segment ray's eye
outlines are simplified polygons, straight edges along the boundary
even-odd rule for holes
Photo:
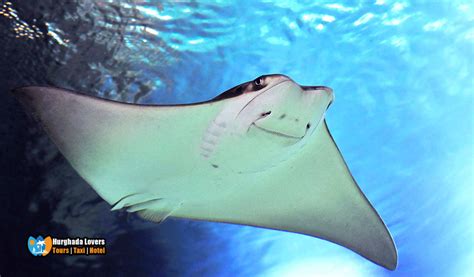
[[[256,79],[253,82],[253,83],[255,90],[259,90],[265,86],[264,78],[262,77],[260,77]]]
[[[271,111],[267,111],[269,112],[265,112],[261,113],[261,116],[262,118],[267,116],[271,114]]]

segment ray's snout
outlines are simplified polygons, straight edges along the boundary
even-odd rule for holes
[[[311,92],[322,91],[326,92],[328,96],[329,96],[331,100],[330,102],[332,102],[334,100],[334,96],[333,89],[329,87],[325,86],[302,86],[300,87],[304,90],[303,91],[311,93]]]
[[[333,90],[331,88],[324,86],[301,86],[304,91],[314,91],[323,90],[329,94],[333,94]]]

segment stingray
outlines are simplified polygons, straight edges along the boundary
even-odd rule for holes
[[[158,222],[170,217],[239,224],[293,232],[324,239],[348,248],[375,263],[391,270],[397,266],[397,251],[388,229],[354,180],[327,127],[325,113],[334,98],[333,90],[324,86],[301,86],[286,76],[274,74],[262,76],[228,90],[210,100],[191,104],[169,105],[138,105],[102,99],[64,89],[49,87],[25,87],[14,90],[14,94],[42,125],[48,134],[71,165],[114,210],[122,209],[136,213],[145,219]]]

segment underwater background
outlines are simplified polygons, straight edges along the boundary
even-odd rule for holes
[[[396,1],[382,0],[360,1],[199,1],[0,1],[0,232],[0,276],[92,274],[153,276],[474,276],[474,161],[473,121],[474,117],[474,4],[470,1]],[[172,219],[160,224],[146,222],[131,214],[113,211],[70,166],[36,123],[30,119],[9,92],[15,87],[29,85],[47,85],[67,88],[118,101],[141,103],[189,103],[209,99],[238,84],[268,73],[283,73],[304,85],[325,85],[334,88],[336,99],[327,112],[328,125],[355,178],[391,231],[398,249],[400,265],[392,273],[340,246],[307,236],[243,226]],[[33,257],[26,246],[28,237],[37,235],[60,237],[104,237],[107,241],[107,256],[59,256]]]

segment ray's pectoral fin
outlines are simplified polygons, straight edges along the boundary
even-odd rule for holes
[[[238,191],[235,195],[215,203],[209,203],[202,207],[197,205],[190,209],[185,205],[176,212],[175,216],[249,225],[294,232],[321,238],[333,242],[350,249],[375,263],[392,270],[396,268],[397,262],[397,252],[392,238],[380,217],[356,184],[331,136],[324,120],[316,129],[315,134],[302,150],[289,161],[276,167],[262,175],[257,183],[242,184]]]
[[[173,212],[181,206],[181,202],[173,200],[164,198],[160,198],[148,193],[136,193],[129,195],[123,197],[113,204],[111,210],[113,211],[121,209],[126,209],[127,212],[135,212],[144,219],[160,223],[164,221],[167,217],[171,216]]]

